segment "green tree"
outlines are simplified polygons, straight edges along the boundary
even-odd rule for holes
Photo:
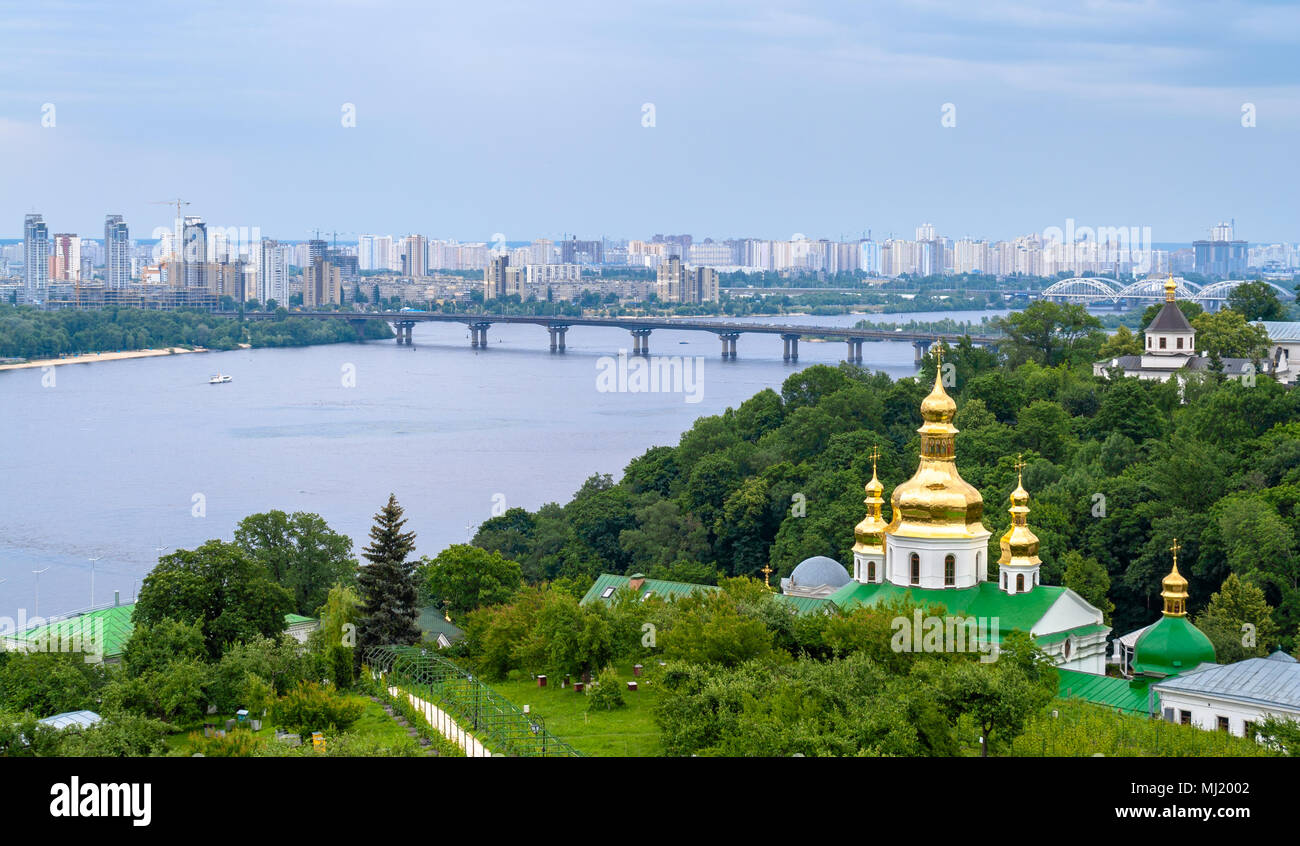
[[[352,584],[358,564],[352,555],[352,540],[346,536],[332,531],[319,515],[297,511],[291,515],[277,509],[269,512],[251,515],[240,521],[235,531],[235,543],[264,564],[275,579],[293,594],[296,613],[313,617],[333,586],[337,584]]]
[[[1050,367],[1065,361],[1081,361],[1096,357],[1096,353],[1104,339],[1100,321],[1081,305],[1061,304],[1046,300],[1037,300],[1023,310],[994,321],[995,326],[1007,335],[1008,341],[1003,349],[1013,365],[1032,360]]]
[[[1206,312],[1196,317],[1191,323],[1196,333],[1195,343],[1198,350],[1213,359],[1234,358],[1261,359],[1267,356],[1269,341],[1267,333],[1262,327],[1249,323],[1241,313],[1230,309],[1223,309],[1215,313]]]
[[[1078,594],[1086,601],[1103,612],[1104,622],[1109,625],[1115,604],[1109,598],[1111,583],[1109,573],[1094,557],[1085,557],[1076,550],[1069,550],[1062,557],[1064,586]]]
[[[187,622],[199,620],[210,657],[218,659],[227,645],[259,635],[277,637],[285,628],[284,616],[294,608],[289,592],[274,580],[264,565],[234,544],[212,540],[193,550],[179,550],[160,559],[158,564],[144,580],[133,614],[135,625],[154,625],[166,619]]]
[[[1219,591],[1212,594],[1206,607],[1195,619],[1195,624],[1214,644],[1217,659],[1220,664],[1232,663],[1252,657],[1264,657],[1277,641],[1279,630],[1273,619],[1272,608],[1268,605],[1263,591],[1256,585],[1241,580],[1236,573],[1230,573]]]
[[[499,604],[509,601],[520,588],[522,577],[520,565],[498,553],[463,544],[453,544],[431,559],[423,559],[418,571],[424,583],[423,596],[429,603],[443,607],[457,617],[483,606]]]
[[[391,493],[388,502],[375,517],[375,522],[370,531],[371,542],[362,552],[369,564],[360,569],[357,580],[362,609],[357,632],[357,645],[361,655],[369,647],[383,645],[407,645],[417,643],[422,635],[416,623],[419,613],[418,598],[419,594],[414,563],[407,561],[414,548],[415,533],[402,531],[405,524],[404,511]]]
[[[1108,359],[1132,355],[1141,355],[1144,351],[1142,338],[1132,332],[1125,325],[1120,325],[1113,334],[1111,334],[1101,346],[1098,352],[1099,359]]]
[[[1239,284],[1229,293],[1227,304],[1229,308],[1241,314],[1246,321],[1280,321],[1286,319],[1286,309],[1277,296],[1272,286],[1261,280]]]

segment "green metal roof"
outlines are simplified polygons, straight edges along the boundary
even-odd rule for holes
[[[943,605],[948,613],[955,615],[990,618],[998,618],[999,636],[1014,629],[1031,632],[1034,626],[1060,597],[1066,589],[1060,586],[1040,585],[1025,593],[1012,595],[1004,593],[996,583],[986,581],[965,589],[926,589],[896,586],[890,583],[866,584],[852,582],[829,597],[830,601],[847,611],[862,604],[867,606],[903,600],[925,607],[938,604]],[[1074,628],[1070,634],[1082,631]]]
[[[1148,680],[1138,679],[1130,681],[1124,679],[1070,670],[1058,669],[1059,680],[1058,696],[1063,699],[1078,699],[1131,713],[1150,714]]]
[[[716,591],[720,589],[716,586],[651,579],[645,579],[639,591],[643,597],[648,591],[653,596],[669,599],[674,599],[702,591]],[[618,591],[627,588],[630,580],[629,576],[610,574],[601,574],[581,600],[581,604],[588,604],[598,601],[609,603]],[[790,606],[800,615],[826,609],[830,602],[827,598],[800,597],[774,593],[773,599],[782,604]]]
[[[25,641],[40,650],[61,651],[60,643],[72,643],[74,638],[80,638],[78,650],[88,654],[101,653],[104,659],[115,659],[120,657],[133,631],[131,616],[134,603],[91,611],[30,629],[14,639]]]
[[[443,611],[435,606],[429,606],[422,609],[417,619],[417,625],[427,639],[435,639],[438,634],[444,634],[450,642],[454,642],[464,637],[464,631],[454,624],[446,620]]]
[[[61,640],[67,642],[76,637],[83,638],[80,650],[89,653],[101,652],[104,660],[115,660],[121,657],[134,629],[133,616],[134,602],[90,611],[32,629],[14,638],[37,646],[51,640],[55,645]],[[285,617],[286,627],[296,624],[314,621],[314,618],[288,613]],[[103,644],[94,642],[101,639]]]
[[[1164,616],[1141,635],[1135,643],[1134,650],[1133,669],[1138,672],[1171,675],[1189,671],[1202,663],[1215,663],[1216,653],[1208,637],[1182,616]]]

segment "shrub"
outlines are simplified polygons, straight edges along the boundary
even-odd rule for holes
[[[613,710],[625,706],[622,688],[622,683],[616,671],[612,668],[607,668],[599,674],[596,685],[590,690],[588,697],[587,710]]]
[[[277,702],[273,710],[274,721],[283,728],[297,732],[305,741],[313,731],[346,731],[360,718],[364,710],[364,704],[358,698],[340,694],[312,682],[303,682]]]

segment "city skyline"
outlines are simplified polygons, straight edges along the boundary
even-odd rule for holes
[[[927,2],[893,10],[814,2],[793,13],[762,5],[662,3],[650,12],[579,3],[559,11],[511,3],[422,14],[420,8],[391,2],[373,8],[196,4],[167,14],[73,4],[12,11],[13,44],[0,59],[0,151],[11,164],[0,175],[12,218],[37,209],[62,232],[100,231],[106,211],[144,222],[178,192],[214,220],[259,227],[286,240],[307,239],[312,229],[438,233],[459,240],[579,236],[635,237],[638,232],[705,232],[724,238],[906,234],[922,219],[952,236],[1006,240],[1072,220],[1091,226],[1155,226],[1157,242],[1201,239],[1216,221],[1231,218],[1257,242],[1295,240],[1300,214],[1288,201],[1297,185],[1288,142],[1300,124],[1300,71],[1290,57],[1300,33],[1300,12],[1267,4],[1102,3],[1048,11],[1027,4]]]

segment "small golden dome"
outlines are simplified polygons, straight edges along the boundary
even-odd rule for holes
[[[1166,302],[1175,302],[1175,297],[1177,289],[1177,283],[1170,272],[1164,286],[1166,298]]]
[[[1040,564],[1041,560],[1038,555],[1039,540],[1028,526],[1027,518],[1030,510],[1028,506],[1029,495],[1023,486],[1022,471],[1024,464],[1018,458],[1016,466],[1018,473],[1018,485],[1009,497],[1010,501],[1011,526],[1000,540],[1001,554],[998,565],[1023,566],[1034,566]]]
[[[1165,616],[1176,617],[1186,616],[1186,604],[1188,597],[1188,582],[1179,572],[1177,564],[1177,555],[1182,547],[1175,538],[1170,550],[1173,554],[1173,563],[1171,571],[1162,581],[1163,589],[1161,595],[1164,601],[1164,608],[1163,612]]]
[[[867,516],[854,528],[855,542],[853,550],[858,553],[883,553],[884,534],[888,525],[882,518],[883,493],[884,487],[877,477],[876,463],[880,453],[874,446],[871,455],[873,463],[873,476],[865,487],[867,498],[863,501],[868,507]]]

